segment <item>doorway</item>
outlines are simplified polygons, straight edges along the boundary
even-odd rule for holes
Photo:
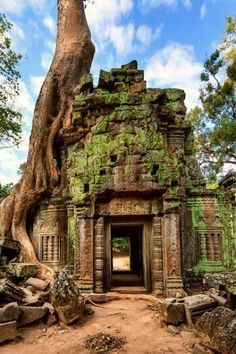
[[[127,222],[125,223],[112,223],[107,225],[106,259],[107,269],[107,290],[116,290],[118,291],[129,287],[130,290],[136,288],[142,291],[150,291],[150,259],[149,240],[150,238],[147,231],[151,229],[146,225],[150,224],[147,222],[141,223],[131,223]]]

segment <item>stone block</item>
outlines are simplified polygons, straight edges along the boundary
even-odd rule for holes
[[[18,326],[21,327],[23,326],[37,321],[43,319],[48,312],[48,308],[44,307],[38,307],[24,306],[20,306],[20,314],[18,320]]]
[[[6,279],[0,279],[0,297],[4,302],[8,302],[17,301],[18,303],[22,303],[23,299],[24,299],[25,295],[24,291],[18,286],[16,286],[13,282],[8,279],[4,278]]]
[[[19,316],[20,311],[19,308],[18,304],[15,302],[11,302],[13,303],[10,303],[1,308],[0,309],[0,323],[7,322],[9,322],[17,320]]]
[[[71,276],[69,269],[65,268],[60,272],[56,281],[52,284],[51,289],[51,295],[52,303],[57,313],[59,320],[64,323],[68,325],[74,322],[80,318],[83,314],[85,303],[85,298],[81,294]]]
[[[184,300],[184,308],[185,306],[186,317],[188,325],[192,326],[195,322],[197,317],[201,316],[204,312],[208,311],[212,311],[214,308],[218,306],[217,301],[207,295],[199,294],[200,295],[195,295],[187,297]]]
[[[133,82],[129,84],[128,91],[130,93],[138,93],[142,92],[146,90],[146,81],[142,81],[140,82]]]
[[[6,341],[13,340],[16,338],[16,321],[12,321],[10,322],[0,323],[0,343],[2,343]]]
[[[4,237],[0,237],[0,266],[1,264],[4,265],[8,263],[8,262],[16,257],[17,257],[20,252],[20,243],[17,241],[15,241],[10,238]]]
[[[195,344],[192,350],[192,354],[214,354],[214,352],[210,349],[204,346],[199,344]]]
[[[31,278],[27,279],[26,284],[27,285],[31,286],[38,290],[42,291],[46,290],[49,284],[49,282],[47,281],[42,280],[37,278],[29,277]]]
[[[224,307],[220,306],[210,312],[205,312],[197,321],[195,325],[198,335],[202,336],[205,343],[206,337],[210,343],[212,348],[215,349],[222,354],[231,354],[236,353],[236,312]]]
[[[176,299],[169,298],[158,304],[159,311],[160,315],[160,320],[166,324],[178,325],[185,322],[185,311],[184,304],[182,303],[178,303],[174,300]]]
[[[33,264],[23,263],[11,263],[4,267],[4,270],[9,276],[14,277],[24,278],[25,277],[32,277],[36,276],[38,272],[38,268],[37,266]]]

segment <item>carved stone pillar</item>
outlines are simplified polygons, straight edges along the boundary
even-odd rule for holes
[[[75,277],[78,281],[79,288],[85,291],[93,291],[94,284],[93,265],[93,218],[86,215],[86,210],[80,208],[76,208],[76,231],[75,254]]]
[[[178,208],[178,202],[169,200],[164,202],[164,244],[165,276],[165,291],[168,296],[174,296],[179,288],[183,288],[183,284],[181,268],[181,255],[180,232],[180,218]]]
[[[104,250],[104,219],[105,218],[101,217],[100,218],[96,220],[95,227],[95,292],[102,293],[103,291],[103,272],[104,264],[103,260]]]
[[[163,252],[162,231],[162,217],[155,216],[153,219],[153,286],[154,290],[157,295],[163,294],[164,290],[163,277]]]
[[[67,263],[71,270],[73,271],[74,269],[74,257],[75,245],[76,233],[75,214],[75,210],[73,205],[68,205],[67,208],[67,224],[68,222],[67,229]]]

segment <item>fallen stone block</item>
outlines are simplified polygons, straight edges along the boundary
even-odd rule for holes
[[[5,303],[15,301],[19,303],[22,303],[25,296],[25,294],[23,290],[18,286],[17,286],[10,280],[6,278],[2,279],[0,279],[0,302]]]
[[[79,319],[83,315],[85,304],[85,300],[83,296],[81,296],[80,292],[72,278],[69,269],[65,268],[59,273],[58,277],[52,285],[50,290],[51,294],[51,301],[57,313],[59,320],[64,323],[68,325]]]
[[[218,350],[222,354],[236,354],[236,312],[224,307],[218,307],[210,312],[206,312],[196,321],[195,327],[201,337],[202,335],[204,342],[207,338],[212,348]]]
[[[49,285],[49,283],[50,282],[46,281],[36,278],[31,277],[28,279],[27,280],[25,284],[33,287],[38,290],[45,291]]]
[[[19,308],[18,304],[15,302],[11,302],[13,303],[10,303],[1,308],[0,309],[0,323],[14,321],[18,319],[20,311]]]
[[[193,326],[195,322],[197,317],[201,316],[204,312],[209,311],[211,311],[218,306],[217,301],[207,295],[201,294],[197,295],[195,295],[187,297],[184,299],[184,304],[186,315],[187,322],[189,326]]]
[[[176,302],[176,300],[171,298],[170,299],[166,299],[163,301],[159,302],[158,307],[160,316],[160,320],[166,324],[178,325],[185,322],[186,319],[185,314],[185,308],[183,303]]]
[[[19,242],[7,237],[0,237],[0,265],[4,265],[18,256],[20,252],[20,244]]]
[[[16,321],[12,321],[10,322],[0,323],[0,343],[2,343],[6,341],[13,340],[16,338]]]
[[[48,309],[45,307],[41,307],[19,306],[20,310],[20,314],[18,320],[18,326],[21,327],[28,324],[35,322],[44,318],[48,312]]]
[[[192,350],[192,354],[216,354],[213,351],[205,346],[199,344],[195,344]]]
[[[219,306],[225,306],[227,299],[226,299],[223,297],[219,295],[215,294],[211,294],[210,297],[211,297],[215,300],[216,300]]]
[[[45,291],[47,292],[38,292],[35,294],[28,294],[24,300],[23,305],[28,306],[42,306],[45,302],[49,302],[50,294],[49,296],[49,291]]]
[[[37,266],[33,264],[23,263],[10,263],[3,268],[4,270],[8,275],[8,276],[13,277],[19,278],[32,277],[36,276],[38,272],[38,268]]]

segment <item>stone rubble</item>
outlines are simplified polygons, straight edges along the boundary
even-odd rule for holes
[[[57,279],[51,286],[50,290],[51,296],[51,302],[55,309],[57,313],[59,320],[63,323],[68,325],[74,322],[80,318],[83,314],[85,305],[85,300],[83,296],[81,296],[80,292],[73,281],[72,277],[68,268],[64,268],[59,274]]]

